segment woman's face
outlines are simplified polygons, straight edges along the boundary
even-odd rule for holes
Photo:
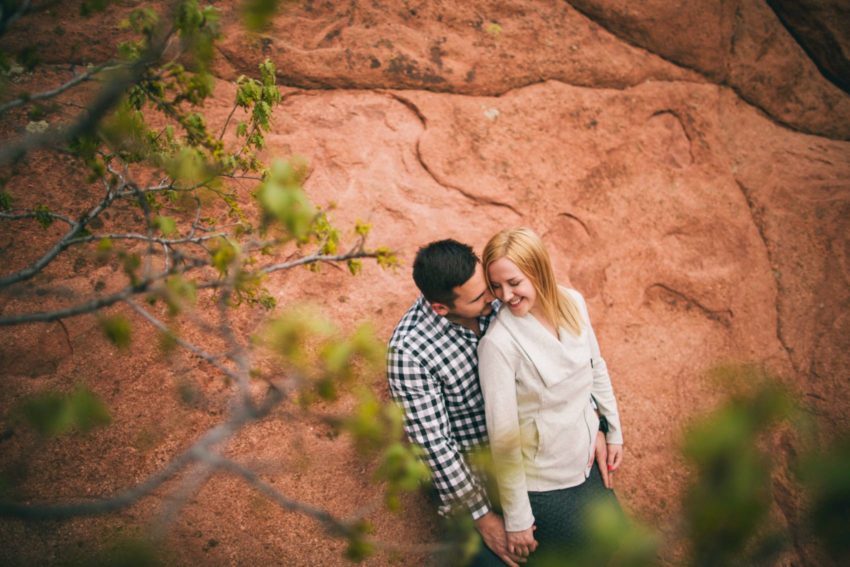
[[[525,315],[534,308],[536,300],[536,291],[530,279],[510,260],[506,258],[501,258],[488,265],[488,277],[495,295],[504,304],[510,309],[513,314],[520,317]]]

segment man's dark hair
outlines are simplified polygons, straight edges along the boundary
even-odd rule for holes
[[[413,278],[419,290],[429,302],[444,304],[453,308],[455,299],[454,288],[465,284],[472,276],[479,260],[471,247],[451,239],[433,242],[419,249],[413,265]]]

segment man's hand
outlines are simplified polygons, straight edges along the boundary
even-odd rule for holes
[[[485,544],[491,550],[506,564],[510,567],[519,567],[519,563],[524,563],[528,560],[524,557],[509,551],[507,543],[507,535],[502,517],[491,511],[486,514],[474,522],[475,526],[482,538]]]
[[[613,489],[613,475],[609,474],[608,463],[608,447],[605,435],[601,430],[597,432],[595,451],[595,459],[605,487],[609,489]]]

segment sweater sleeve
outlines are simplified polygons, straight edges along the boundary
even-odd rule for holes
[[[495,473],[499,489],[504,516],[506,530],[513,532],[525,530],[533,525],[534,520],[528,496],[522,453],[516,391],[515,370],[508,358],[494,341],[485,336],[479,344],[479,376],[485,403],[486,420]]]
[[[590,321],[589,313],[583,297],[577,292],[573,290],[573,298],[576,298],[586,322],[591,352],[592,375],[593,375],[592,395],[597,405],[599,413],[606,418],[608,425],[607,442],[611,444],[624,444],[623,437],[617,404],[606,363],[602,357],[599,345]]]

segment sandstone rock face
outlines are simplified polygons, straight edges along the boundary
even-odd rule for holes
[[[621,407],[627,447],[625,464],[617,480],[618,494],[629,512],[661,529],[674,542],[663,558],[670,563],[683,559],[674,518],[680,492],[688,479],[677,450],[684,427],[722,395],[707,374],[720,362],[752,362],[767,367],[792,385],[826,432],[850,428],[850,113],[850,96],[825,78],[766,2],[491,1],[432,1],[288,3],[265,33],[253,36],[242,31],[234,3],[220,3],[225,34],[215,68],[220,77],[208,114],[212,125],[222,125],[232,106],[235,76],[253,73],[264,56],[275,61],[286,95],[267,140],[266,161],[299,154],[311,164],[306,189],[317,205],[331,205],[334,222],[343,228],[363,219],[375,226],[369,241],[396,249],[403,267],[389,272],[368,264],[358,278],[329,268],[319,277],[306,271],[270,276],[267,286],[281,305],[318,303],[345,328],[371,319],[384,339],[417,294],[409,270],[418,247],[448,236],[481,248],[500,228],[528,225],[540,233],[549,247],[559,280],[584,293]],[[153,348],[140,359],[95,356],[95,322],[85,319],[85,332],[71,332],[74,353],[61,351],[45,380],[58,384],[82,368],[99,379],[100,394],[139,402],[139,415],[117,415],[114,427],[128,429],[135,418],[145,424],[119,469],[131,480],[140,480],[211,420],[208,415],[177,408],[173,423],[161,417],[175,402],[150,403],[172,395],[177,377],[186,377],[207,393],[206,409],[216,408],[216,385],[198,360],[162,361]],[[262,565],[284,558],[297,565],[342,563],[340,542],[330,543],[308,520],[257,504],[239,482],[218,478],[200,494],[174,534],[186,562],[201,556],[223,564],[247,559]],[[368,479],[368,466],[318,421],[288,422],[283,419],[261,422],[233,443],[232,457],[281,465],[267,474],[280,489],[345,515],[381,493]],[[401,517],[375,512],[376,536],[389,541],[424,542],[437,538],[432,506],[422,496],[411,496]],[[793,532],[799,503],[789,482],[777,478],[777,517]],[[799,540],[786,559],[789,564],[814,564],[819,559]],[[266,314],[249,311],[239,322],[246,336],[255,330]],[[103,483],[103,465],[80,465],[83,472]],[[122,17],[121,5],[102,15],[101,28]],[[48,469],[58,450],[41,455],[33,468]],[[77,479],[62,493],[74,497],[87,486]],[[98,443],[116,443],[122,434],[102,433]],[[14,537],[43,537],[15,526]],[[31,387],[18,385],[10,396],[24,396]],[[154,505],[144,504],[139,517],[150,517]],[[60,536],[73,543],[78,526]],[[371,387],[386,395],[382,376]],[[392,557],[379,556],[373,564],[391,564]],[[319,471],[302,474],[307,460]],[[201,548],[210,537],[222,545]],[[142,455],[152,445],[157,455]]]
[[[850,9],[845,2],[838,1],[826,2],[771,0],[769,4],[786,27],[826,77],[846,92],[850,92]]]
[[[837,124],[828,117],[836,114],[846,117],[849,103],[846,94],[824,77],[766,3],[745,1],[722,3],[708,1],[688,2],[668,2],[661,0],[637,3],[620,0],[575,0],[570,3],[602,26],[629,42],[644,48],[670,61],[698,71],[714,82],[729,86],[744,100],[760,108],[776,120],[795,129],[846,139],[850,134],[846,122]]]

